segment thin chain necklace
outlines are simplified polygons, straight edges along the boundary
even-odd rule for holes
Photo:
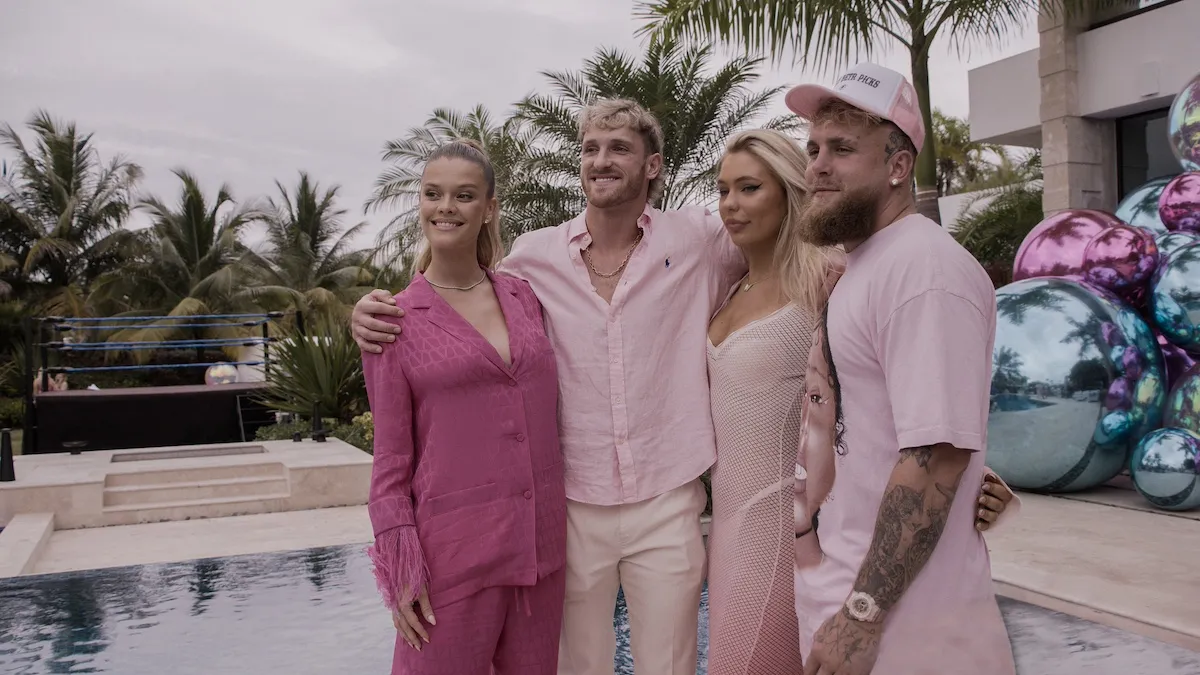
[[[483,283],[487,278],[486,271],[479,280],[468,286],[462,287],[443,285],[435,282],[426,276],[425,279],[431,285],[445,290],[468,291],[473,289]]]
[[[591,271],[597,276],[601,278],[610,278],[619,274],[624,270],[631,258],[633,252],[643,238],[644,230],[640,229],[633,243],[630,247],[623,261],[617,269],[610,273],[601,273],[593,265],[590,252],[590,245],[583,250],[584,257]]]
[[[740,290],[743,292],[748,292],[756,285],[771,278],[772,277],[765,277],[754,282],[748,282],[748,275],[746,276],[747,281],[743,282]]]

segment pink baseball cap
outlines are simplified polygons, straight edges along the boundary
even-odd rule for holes
[[[922,148],[925,137],[925,128],[918,106],[916,92],[911,83],[900,73],[877,64],[867,62],[856,65],[839,76],[833,88],[812,84],[798,85],[786,93],[785,102],[789,109],[805,120],[810,119],[825,102],[831,99],[839,99],[857,108],[892,122],[909,137],[918,151]]]

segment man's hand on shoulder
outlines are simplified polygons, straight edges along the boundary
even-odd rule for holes
[[[351,319],[351,328],[352,336],[362,352],[371,353],[382,353],[381,343],[394,342],[401,330],[400,326],[374,318],[379,315],[403,317],[406,313],[397,306],[393,294],[381,289],[375,289],[363,297],[355,304]]]

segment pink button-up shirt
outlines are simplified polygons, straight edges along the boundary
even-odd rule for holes
[[[559,374],[560,396],[559,424],[568,499],[591,504],[612,505],[648,500],[697,478],[715,462],[715,439],[711,420],[706,355],[708,321],[732,285],[745,271],[745,262],[716,215],[697,207],[665,212],[648,207],[638,221],[644,232],[643,240],[633,254],[609,305],[594,290],[581,251],[591,243],[583,214],[560,226],[528,232],[517,239],[499,269],[528,281],[542,305],[548,335],[554,347]]]

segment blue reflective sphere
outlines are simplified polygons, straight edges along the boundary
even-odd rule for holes
[[[1125,467],[1130,452],[1140,439],[1159,426],[1166,394],[1162,357],[1152,331],[1137,313],[1111,295],[1080,282],[1061,278],[1035,278],[1016,282],[997,290],[998,321],[992,373],[988,450],[988,464],[1013,487],[1048,492],[1069,492],[1091,488],[1112,479]]]
[[[1138,445],[1131,456],[1130,473],[1134,484],[1139,493],[1153,505],[1164,510],[1183,511],[1200,507],[1200,468],[1197,463],[1200,458],[1200,434],[1186,429],[1164,428],[1148,434]]]

